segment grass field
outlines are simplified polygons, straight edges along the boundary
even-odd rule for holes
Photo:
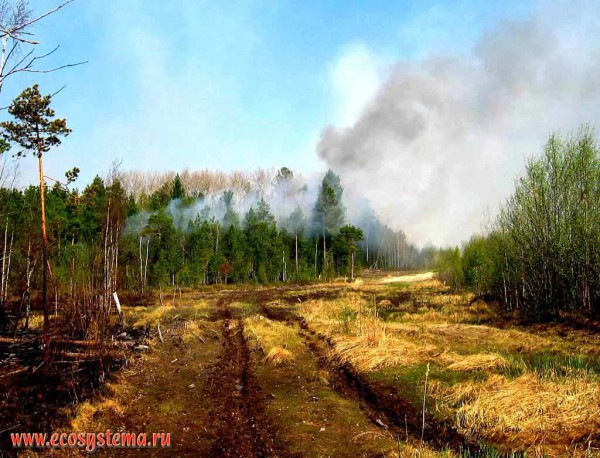
[[[600,349],[598,333],[561,324],[522,326],[496,315],[493,305],[474,300],[471,295],[454,293],[434,278],[372,276],[349,284],[342,282],[301,286],[208,288],[171,297],[161,305],[125,308],[126,325],[147,330],[149,350],[131,354],[125,367],[99,393],[74,408],[65,408],[61,431],[97,431],[170,432],[173,437],[171,450],[100,450],[104,456],[272,456],[411,456],[597,456],[600,445]],[[54,450],[56,457],[77,453],[73,451]]]

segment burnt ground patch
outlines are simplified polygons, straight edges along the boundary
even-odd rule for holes
[[[97,394],[105,381],[109,380],[126,362],[126,351],[105,351],[100,354],[97,350],[70,344],[67,349],[53,349],[50,357],[46,358],[40,340],[36,339],[17,342],[0,342],[0,358],[2,362],[0,368],[0,456],[16,456],[17,450],[13,449],[10,440],[10,433],[27,432],[41,432],[50,433],[68,423],[67,409]]]
[[[120,334],[104,342],[67,339],[56,335],[51,338],[48,351],[44,349],[41,333],[37,331],[20,332],[9,336],[0,336],[0,456],[15,456],[16,452],[10,441],[10,433],[27,432],[52,432],[68,423],[71,410],[78,404],[99,394],[105,382],[113,380],[114,375],[131,359],[139,355],[133,348],[146,341],[149,329],[128,327],[117,330]]]

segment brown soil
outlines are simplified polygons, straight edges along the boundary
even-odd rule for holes
[[[210,415],[214,440],[207,456],[236,457],[266,457],[289,456],[284,451],[283,445],[276,438],[276,433],[264,411],[264,396],[257,384],[251,371],[249,351],[244,338],[242,321],[232,318],[227,304],[223,300],[220,304],[218,312],[224,319],[222,326],[223,346],[221,355],[217,362],[210,370],[205,397],[211,400],[213,409]]]
[[[51,345],[49,357],[46,359],[41,340],[38,335],[31,333],[16,339],[3,338],[0,343],[0,456],[14,456],[15,452],[10,442],[10,433],[25,432],[51,432],[65,425],[67,420],[65,409],[89,398],[95,394],[102,383],[123,366],[126,354],[124,350],[113,348],[100,350],[97,343],[91,346],[88,342],[64,341]]]

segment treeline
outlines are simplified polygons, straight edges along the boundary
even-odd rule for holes
[[[304,233],[308,235],[319,230],[311,218],[322,182],[312,182],[284,167],[280,169],[258,169],[254,171],[233,171],[228,173],[210,170],[184,171],[180,174],[169,171],[126,171],[118,173],[118,178],[127,193],[135,202],[139,212],[131,220],[131,225],[138,233],[150,213],[165,210],[173,219],[176,227],[186,229],[189,222],[193,222],[198,214],[203,219],[214,219],[227,227],[228,223],[224,218],[226,212],[236,212],[241,220],[251,207],[256,207],[261,199],[269,205],[278,227],[290,230],[290,217],[299,209],[307,220]],[[364,266],[376,269],[403,269],[429,267],[432,262],[434,249],[430,247],[420,249],[409,242],[403,231],[393,229],[382,223],[365,202],[352,201],[344,203],[348,208],[346,219],[363,230],[365,239],[360,245],[364,253]]]
[[[291,198],[290,189],[294,179],[291,170],[281,169],[272,193],[245,203],[248,208],[243,214],[232,190],[223,191],[219,197],[189,194],[178,175],[149,195],[128,194],[118,173],[114,172],[105,180],[97,177],[81,191],[69,190],[59,182],[45,190],[45,215],[47,238],[49,314],[53,312],[76,334],[85,334],[102,319],[106,320],[111,307],[112,294],[116,291],[147,294],[156,289],[187,287],[218,283],[262,283],[323,280],[339,276],[353,277],[353,270],[365,267],[386,268],[422,267],[432,263],[431,251],[421,251],[409,244],[401,231],[394,231],[382,224],[369,211],[364,229],[348,224],[340,178],[332,171],[327,172],[318,186],[309,213],[301,208],[307,202]],[[41,307],[43,272],[40,219],[40,186],[30,186],[26,189],[0,188],[0,321],[6,325],[8,308],[27,322],[31,308]],[[267,198],[276,203],[279,215],[275,215]],[[286,195],[290,202],[283,205]]]
[[[516,181],[516,189],[501,209],[488,234],[474,237],[460,250],[456,248],[444,252],[439,259],[440,275],[455,286],[466,285],[480,294],[490,294],[500,299],[506,310],[518,310],[530,317],[538,319],[551,319],[565,313],[599,317],[600,313],[600,151],[593,132],[590,127],[584,127],[575,135],[566,139],[553,134],[546,143],[542,156],[527,161],[525,174]]]
[[[249,182],[242,195],[229,189],[218,195],[196,191],[190,194],[179,174],[159,186],[152,194],[140,193],[130,196],[136,211],[132,215],[123,241],[123,255],[127,257],[126,287],[146,291],[149,287],[192,286],[221,283],[309,281],[344,276],[353,277],[353,267],[398,268],[419,267],[431,262],[431,257],[408,243],[404,234],[382,225],[371,212],[360,227],[348,224],[340,177],[330,170],[325,174],[316,191],[311,193],[306,184],[300,184],[289,169],[283,167],[264,185],[255,190]]]

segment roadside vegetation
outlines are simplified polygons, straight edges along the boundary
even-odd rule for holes
[[[486,234],[473,237],[462,249],[456,248],[444,251],[439,256],[440,278],[453,287],[466,287],[481,295],[489,295],[500,300],[501,307],[506,311],[515,312],[534,320],[547,320],[566,316],[599,318],[600,311],[600,151],[596,137],[590,127],[583,127],[579,132],[566,138],[553,134],[545,145],[542,155],[528,160],[524,174],[516,180],[516,189],[503,206]]]

